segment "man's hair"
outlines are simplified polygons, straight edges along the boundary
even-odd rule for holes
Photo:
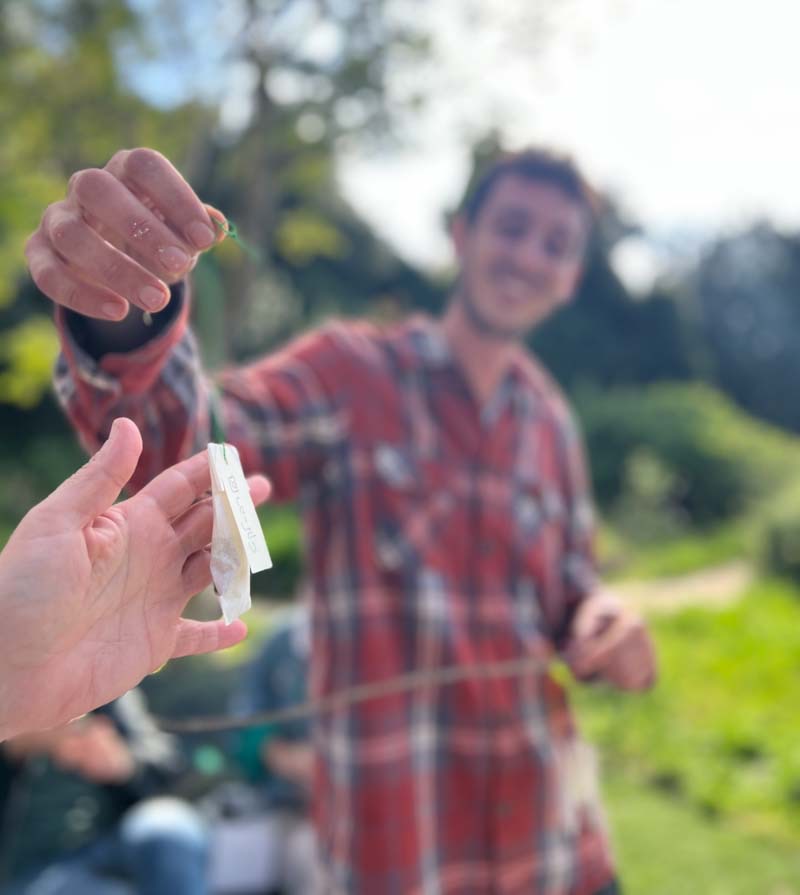
[[[515,153],[507,153],[494,158],[487,166],[477,171],[460,206],[460,212],[470,225],[474,223],[498,182],[506,176],[514,176],[551,185],[559,190],[566,196],[584,207],[591,223],[596,218],[599,208],[598,198],[571,158],[545,149],[533,148]]]

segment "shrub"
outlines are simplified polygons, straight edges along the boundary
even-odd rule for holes
[[[800,475],[800,452],[795,438],[750,418],[713,389],[702,385],[660,385],[639,389],[623,389],[607,392],[585,389],[577,395],[576,404],[584,427],[598,502],[606,512],[626,502],[641,503],[644,495],[652,511],[654,497],[668,518],[685,519],[695,526],[709,526],[736,516]]]
[[[761,565],[767,573],[790,579],[800,583],[800,487],[795,487],[788,490],[786,494],[766,511],[760,526],[758,541]]]

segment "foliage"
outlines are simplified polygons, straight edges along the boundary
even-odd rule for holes
[[[611,253],[617,241],[636,229],[623,219],[613,204],[606,204],[587,255],[584,275],[577,293],[570,305],[538,328],[530,341],[532,347],[560,382],[572,392],[588,382],[601,387],[650,383],[663,380],[682,381],[698,375],[693,336],[689,323],[682,314],[678,296],[662,288],[642,298],[632,296],[611,265]]]
[[[761,565],[765,573],[788,578],[800,584],[800,486],[795,486],[766,508],[762,515],[759,528],[758,540]]]
[[[694,530],[644,543],[638,536],[627,539],[620,536],[619,531],[603,525],[599,553],[602,570],[607,577],[644,580],[684,575],[739,559],[750,558],[754,550],[753,524],[747,518],[722,525],[699,535]]]
[[[706,526],[730,519],[773,493],[799,472],[800,456],[793,438],[748,418],[723,397],[704,385],[656,385],[641,389],[621,389],[604,392],[588,387],[577,395],[577,406],[584,426],[599,504],[612,512],[637,503],[649,510],[659,506],[676,520],[684,516],[691,525]]]
[[[646,782],[689,803],[710,818],[725,818],[742,831],[795,841],[800,834],[800,761],[796,747],[800,730],[793,708],[800,699],[800,678],[795,674],[800,658],[800,627],[797,623],[797,592],[783,584],[764,582],[756,585],[741,603],[721,611],[694,607],[652,622],[661,664],[661,681],[652,693],[636,696],[620,694],[601,687],[575,688],[579,708],[588,737],[599,743],[611,768],[632,780]]]
[[[792,389],[786,387],[787,382],[797,382],[800,377],[800,357],[796,344],[796,334],[800,325],[800,304],[797,299],[800,276],[800,246],[796,234],[784,234],[765,222],[740,233],[718,239],[708,247],[691,278],[691,287],[698,299],[698,325],[711,362],[711,378],[751,414],[787,428],[800,432],[800,406]]]
[[[58,351],[58,342],[54,327],[49,319],[40,314],[28,318],[17,326],[0,333],[0,360],[6,368],[0,373],[0,402],[10,403],[26,409],[37,405],[50,385],[53,365]]]
[[[253,586],[273,599],[288,600],[295,598],[302,581],[304,561],[300,521],[296,510],[290,506],[268,505],[259,509],[259,513],[273,563],[273,568],[253,581]]]

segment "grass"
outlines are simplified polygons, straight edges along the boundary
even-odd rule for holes
[[[598,547],[601,565],[607,569],[606,577],[612,580],[650,579],[683,575],[739,559],[751,559],[753,537],[752,526],[744,521],[727,524],[701,537],[694,533],[679,535],[660,542],[643,545],[634,545],[625,540],[620,534],[607,526],[601,527]]]
[[[800,704],[800,594],[788,585],[762,581],[738,604],[722,611],[694,608],[655,620],[652,626],[661,662],[661,682],[652,693],[636,696],[619,694],[604,688],[576,688],[575,697],[582,723],[590,739],[599,744],[612,773],[624,773],[627,779],[650,783],[712,818],[724,818],[743,833],[800,844],[800,719],[795,708]]]
[[[713,823],[681,801],[633,783],[623,776],[613,774],[605,781],[604,792],[625,895],[800,895],[800,850],[757,837],[746,835],[722,823]]]

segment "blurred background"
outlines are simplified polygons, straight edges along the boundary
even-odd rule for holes
[[[453,264],[445,227],[475,164],[496,150],[540,142],[572,153],[605,198],[579,299],[536,334],[531,344],[571,396],[584,425],[601,517],[600,556],[606,577],[652,620],[662,662],[662,682],[649,696],[623,697],[595,688],[574,691],[585,730],[601,749],[606,797],[627,893],[650,895],[800,893],[800,425],[800,197],[797,193],[800,7],[791,0],[738,4],[709,0],[5,0],[0,7],[0,539],[83,460],[49,390],[57,344],[48,305],[26,277],[22,247],[47,204],[63,196],[71,172],[104,164],[117,148],[149,145],[169,156],[204,200],[222,209],[260,256],[249,255],[229,240],[203,258],[195,274],[195,325],[211,368],[257,356],[330,315],[395,318],[416,310],[436,313],[444,304]],[[170,717],[227,711],[243,661],[257,653],[302,579],[300,531],[293,508],[269,508],[263,518],[275,569],[253,579],[258,598],[247,644],[220,657],[180,661],[148,679],[143,686],[153,712]],[[180,791],[191,801],[244,774],[227,739],[194,735],[181,743],[188,760]]]

